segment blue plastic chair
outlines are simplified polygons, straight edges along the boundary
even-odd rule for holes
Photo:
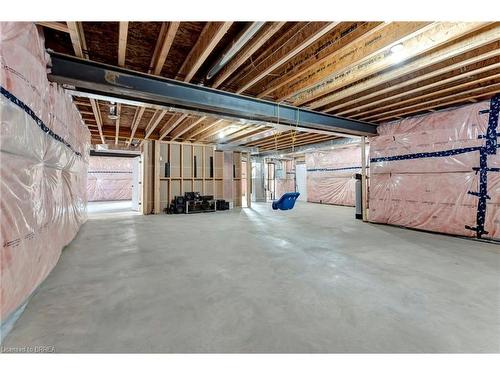
[[[283,194],[283,196],[279,199],[272,202],[272,208],[275,210],[289,210],[293,208],[296,201],[300,194],[299,192],[290,192]]]

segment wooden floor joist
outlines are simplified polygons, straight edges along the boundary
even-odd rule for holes
[[[65,22],[37,22],[51,48],[63,54],[72,49],[77,57],[86,59],[99,57],[99,61],[137,71],[185,81],[268,99],[356,120],[366,120],[378,123],[487,99],[500,90],[500,22],[264,22],[261,26],[255,23],[211,22],[170,22],[143,24],[120,21],[112,24],[86,23],[69,21]],[[111,147],[118,145],[136,146],[137,140],[158,139],[258,147],[262,150],[285,149],[291,145],[309,144],[320,139],[333,139],[333,134],[304,128],[303,132],[294,133],[292,128],[257,121],[270,121],[259,117],[233,122],[214,115],[193,112],[189,114],[148,108],[148,102],[137,106],[125,101],[117,105],[117,120],[108,119],[107,107],[111,105],[111,93],[108,99],[73,89],[74,102],[91,133],[93,143],[109,143]],[[245,32],[257,26],[259,30],[252,34],[231,58],[223,57]],[[212,77],[207,73],[222,58],[225,65]],[[113,48],[104,48],[112,40]]]
[[[500,70],[496,69],[492,74],[479,79],[474,79],[468,82],[438,90],[436,90],[426,94],[412,97],[404,100],[398,100],[389,104],[381,106],[380,105],[374,108],[358,113],[353,114],[350,116],[357,118],[366,117],[366,115],[371,114],[378,112],[386,113],[389,109],[403,105],[411,102],[428,98],[459,90],[465,89],[467,87],[474,85],[478,85],[493,80],[498,80],[500,77]],[[444,82],[437,82],[440,86]],[[500,64],[495,64],[498,69]],[[394,99],[390,97],[391,101]],[[429,87],[426,88],[428,91]]]
[[[281,143],[276,146],[258,146],[259,150],[263,151],[282,150],[294,147],[323,142],[329,140],[336,139],[337,137],[333,135],[325,135],[313,138],[309,138],[298,140],[295,142],[286,142]]]
[[[222,132],[233,124],[231,121],[222,121],[222,122],[218,124],[218,125],[211,128],[206,131],[201,133],[196,137],[195,141],[197,141],[206,140],[206,139]]]
[[[463,92],[460,94],[456,94],[436,99],[430,101],[391,111],[392,115],[387,112],[382,115],[374,116],[369,117],[373,117],[373,121],[380,122],[395,118],[396,116],[400,116],[427,111],[433,109],[458,103],[463,103],[473,99],[493,95],[500,92],[500,84],[496,84],[485,88],[480,88]],[[457,96],[463,96],[465,97],[456,99]]]
[[[351,43],[362,36],[365,38],[374,33],[384,26],[384,22],[365,22],[351,31],[347,28],[348,34],[344,28],[335,28],[331,33],[331,39],[325,42],[325,46],[312,51],[310,56],[304,56],[301,61],[287,68],[285,74],[279,76],[262,88],[257,96],[261,98],[269,95],[273,92],[290,83],[297,79],[306,72],[317,68],[326,61],[334,54],[343,49],[347,49]]]
[[[102,121],[98,103],[95,99],[90,100],[90,101],[95,119],[96,122],[99,130],[99,133],[102,143],[105,144],[105,139],[103,135],[102,128]]]
[[[125,66],[126,50],[127,46],[128,28],[128,22],[126,21],[120,21],[119,24],[119,33],[118,54],[118,65],[122,67]]]
[[[457,80],[461,77],[471,74],[475,74],[482,70],[489,70],[492,65],[488,65],[484,67],[467,70],[466,67],[489,59],[498,59],[500,56],[500,50],[493,50],[488,53],[470,58],[455,64],[449,65],[443,68],[426,73],[409,80],[404,81],[398,84],[390,85],[384,89],[377,90],[370,94],[363,95],[335,106],[326,108],[327,112],[335,111],[337,115],[345,115],[352,112],[352,109],[347,109],[339,112],[340,109],[347,107],[353,107],[357,110],[363,109],[372,105],[377,105],[386,99],[373,100],[375,97],[392,92],[395,92],[386,97],[394,99],[402,95],[408,94],[412,92],[404,89],[413,85],[447,74],[459,69],[464,72],[460,74],[454,74],[449,78],[442,80],[433,80],[430,84],[423,86],[418,85],[416,90],[426,87],[431,87]],[[359,103],[368,102],[365,104],[359,104]]]
[[[252,146],[263,147],[274,147],[279,146],[285,144],[292,144],[297,143],[301,141],[321,138],[328,137],[332,135],[323,135],[307,133],[299,133],[294,135],[293,132],[288,132],[285,136],[278,139],[272,139],[265,142],[259,143]]]
[[[220,141],[225,141],[229,139],[233,136],[245,130],[249,132],[249,128],[253,129],[257,128],[253,126],[243,126],[231,128],[231,124],[225,128],[218,134],[213,134],[204,138],[207,142],[212,143],[217,143]]]
[[[245,144],[245,139],[249,139],[248,138],[262,133],[270,130],[270,128],[262,125],[260,126],[256,126],[251,129],[244,130],[228,137],[223,140],[223,143],[233,143],[237,142],[243,144]]]
[[[66,33],[69,33],[69,29],[66,23],[67,22],[36,22],[36,24],[48,28]]]
[[[198,125],[202,122],[206,120],[208,118],[205,116],[201,116],[197,118],[195,117],[194,117],[186,119],[183,123],[179,124],[175,130],[170,134],[169,135],[170,140],[173,141],[177,139],[178,138],[182,138],[182,136]]]
[[[186,114],[176,114],[172,116],[172,117],[160,130],[159,140],[162,140],[174,129],[183,121],[189,116]]]
[[[273,134],[262,138],[257,140],[246,143],[247,146],[257,146],[264,143],[274,141],[283,138],[289,137],[291,133],[290,131],[282,132],[275,130]]]
[[[130,136],[127,142],[127,145],[130,146],[130,145],[133,140],[144,113],[146,108],[144,107],[137,107],[135,112],[133,122],[132,120],[131,132]]]
[[[155,75],[160,75],[161,72],[167,58],[169,52],[171,48],[178,29],[180,25],[180,22],[163,22],[160,31],[152,58],[151,63],[149,68],[149,72]]]
[[[67,22],[68,29],[73,48],[76,56],[82,58],[88,59],[88,53],[82,25],[81,22]]]
[[[456,43],[425,55],[421,58],[404,64],[360,83],[323,97],[320,99],[309,104],[308,107],[312,109],[318,109],[345,98],[349,98],[356,94],[398,78],[402,78],[407,75],[444,61],[452,59],[455,57],[486,45],[496,42],[500,39],[500,25],[489,28],[485,31],[474,34]],[[334,106],[331,106],[321,110],[330,112]]]
[[[190,81],[206,59],[210,54],[234,22],[208,22],[204,28],[195,45],[192,49],[179,70],[176,78],[186,82]]]
[[[286,23],[284,22],[268,22],[248,44],[225,66],[221,70],[217,75],[213,84],[212,85],[213,88],[217,88],[243,64],[265,43]]]
[[[396,30],[381,30],[383,43],[376,41],[369,46],[359,46],[351,56],[340,63],[334,64],[332,68],[326,69],[320,72],[320,83],[317,83],[319,77],[310,76],[294,85],[287,86],[285,90],[276,92],[279,100],[285,98],[289,99],[296,105],[302,105],[343,86],[352,83],[388,68],[397,63],[401,63],[460,37],[473,32],[485,25],[479,22],[448,23],[444,22],[438,22],[430,25],[418,27],[418,22],[413,31],[409,25],[413,23],[400,25]],[[401,51],[397,53],[390,50],[396,44],[401,45]],[[404,32],[400,30],[409,27]]]
[[[350,43],[331,53],[318,64],[313,65],[312,68],[307,70],[286,85],[281,87],[274,93],[274,97],[278,100],[289,99],[295,103],[301,99],[300,94],[307,89],[306,93],[311,95],[320,89],[317,84],[327,79],[333,74],[346,70],[365,59],[370,59],[380,53],[385,49],[398,42],[422,32],[431,25],[429,22],[419,22],[397,23],[383,23],[370,32],[364,34],[355,39]],[[354,75],[354,70],[349,74]]]
[[[195,139],[196,136],[207,130],[208,130],[224,121],[223,119],[212,119],[210,122],[206,123],[201,123],[183,136],[184,139],[187,140]]]
[[[149,138],[158,125],[163,119],[167,112],[166,110],[156,110],[153,116],[150,120],[150,121],[146,127],[145,134],[145,139]]]
[[[321,37],[332,30],[339,23],[335,22],[331,23],[325,22],[310,22],[297,35],[290,39],[277,50],[273,53],[272,57],[266,60],[255,69],[256,74],[254,74],[246,78],[236,92],[241,93],[254,85],[264,77],[269,74],[313,43]]]

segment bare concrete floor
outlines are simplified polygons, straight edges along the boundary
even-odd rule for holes
[[[139,215],[141,213],[132,210],[132,201],[125,200],[123,201],[110,201],[88,202],[87,211],[89,219],[100,219],[119,216],[127,216],[133,214]]]
[[[34,345],[54,345],[58,352],[500,352],[500,251],[497,245],[379,225],[367,224],[354,220],[351,208],[299,203],[293,211],[273,212],[269,205],[257,204],[253,208],[206,214],[166,216],[121,215],[114,217],[92,218],[83,226],[76,239],[65,249],[57,266],[36,293],[4,343],[6,347]]]

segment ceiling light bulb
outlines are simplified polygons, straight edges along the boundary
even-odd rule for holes
[[[398,63],[404,60],[405,56],[404,47],[401,43],[395,45],[390,48],[390,56],[392,60],[394,63]]]
[[[108,117],[111,119],[116,119],[118,118],[117,114],[116,105],[112,104],[109,108],[109,112]]]
[[[399,43],[395,45],[390,48],[390,52],[393,53],[398,53],[402,52],[402,51],[404,48],[403,44]]]

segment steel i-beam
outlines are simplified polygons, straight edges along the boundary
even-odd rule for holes
[[[137,72],[117,67],[69,56],[51,52],[51,71],[48,76],[51,81],[56,82],[77,93],[93,94],[97,97],[107,97],[118,102],[122,100],[176,107],[182,110],[196,111],[215,116],[222,116],[253,121],[263,121],[296,127],[298,131],[319,130],[328,131],[346,135],[369,135],[376,134],[376,125],[368,122],[350,119],[319,112],[205,87]]]

